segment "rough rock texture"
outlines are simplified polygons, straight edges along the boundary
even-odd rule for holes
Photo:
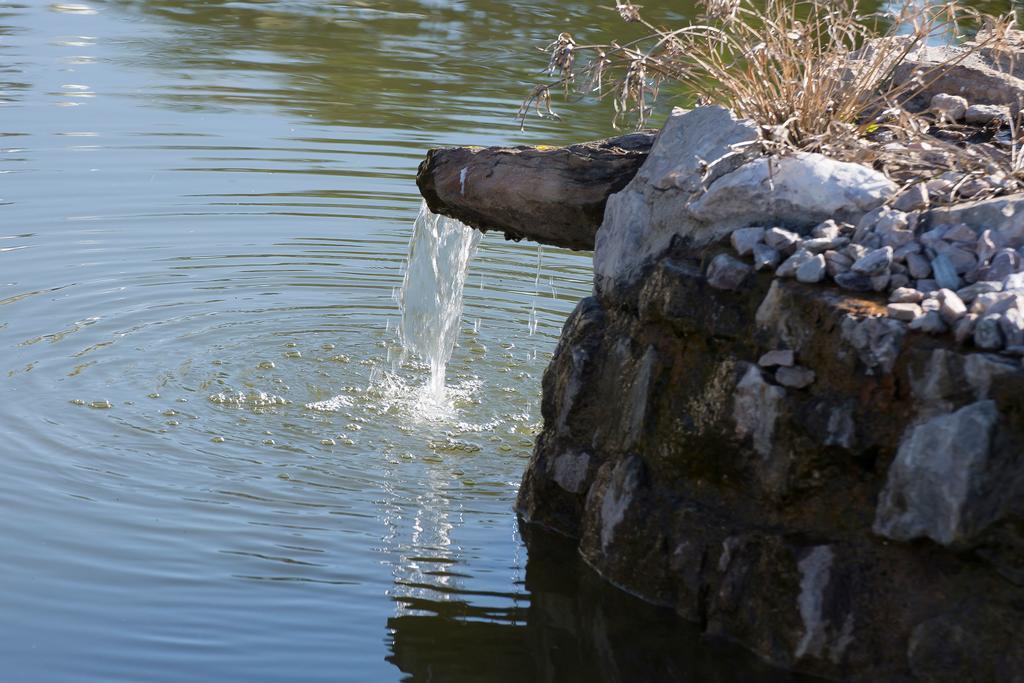
[[[736,640],[772,663],[829,678],[846,680],[1015,681],[1024,673],[1024,476],[1024,372],[1019,361],[980,352],[965,353],[886,318],[880,301],[851,298],[835,289],[753,275],[738,291],[715,289],[705,279],[706,266],[678,248],[659,260],[633,297],[599,295],[583,300],[568,321],[543,383],[544,427],[523,482],[518,507],[524,519],[573,537],[586,561],[611,582],[658,604],[669,605],[711,634]],[[758,367],[765,352],[788,349],[816,378],[802,389],[783,386],[776,373],[791,368]]]
[[[694,247],[708,245],[738,229],[754,225],[784,226],[804,235],[825,219],[856,220],[894,195],[895,187],[884,175],[861,165],[836,161],[817,154],[800,153],[778,158],[756,157],[760,150],[758,129],[752,122],[738,119],[723,107],[709,106],[686,112],[676,109],[656,138],[648,160],[625,189],[609,198],[595,247],[594,266],[599,286],[625,285],[642,277],[644,267],[676,238]]]
[[[631,183],[609,199],[594,251],[595,288],[568,320],[543,382],[543,428],[522,485],[517,507],[523,519],[571,537],[583,558],[610,582],[691,619],[707,634],[734,640],[773,664],[837,681],[1024,681],[1024,443],[1024,366],[1010,351],[1024,344],[1023,295],[1005,289],[1020,264],[1020,196],[910,214],[882,205],[894,198],[894,186],[872,170],[804,154],[772,162],[756,155],[757,130],[719,107],[672,115]]]
[[[964,55],[962,48],[928,46],[920,48],[910,55],[907,60],[895,68],[893,82],[898,85],[908,82],[918,74],[923,87],[913,89],[914,97],[907,103],[908,107],[922,110],[931,106],[933,96],[944,94],[962,97],[972,104],[1010,106],[1014,114],[1020,109],[1019,102],[1024,101],[1024,75],[1017,60],[1012,60],[1013,50],[1001,53],[990,49],[984,49],[979,53]],[[1009,69],[1010,61],[1014,62],[1014,69]]]
[[[647,158],[654,136],[649,133],[637,133],[607,140],[554,148],[523,147],[503,148],[481,148],[465,147],[432,149],[418,169],[417,184],[431,211],[457,219],[484,232],[496,230],[515,240],[526,238],[543,243],[575,249],[593,250],[595,234],[601,222],[608,196],[624,187]]]

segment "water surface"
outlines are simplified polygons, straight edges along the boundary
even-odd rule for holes
[[[591,288],[590,256],[485,238],[470,269],[461,333],[448,372],[450,407],[427,415],[417,399],[430,371],[415,359],[400,360],[395,299],[419,198],[412,179],[427,148],[455,144],[561,143],[611,134],[608,107],[558,102],[564,121],[536,121],[522,133],[511,115],[546,60],[532,48],[574,23],[614,24],[599,2],[452,0],[321,2],[315,0],[30,2],[0,3],[0,511],[0,679],[7,681],[187,681],[630,680],[642,658],[655,680],[743,680],[743,671],[663,615],[595,585],[574,559],[542,550],[528,561],[511,506],[539,424],[540,377],[568,312]]]

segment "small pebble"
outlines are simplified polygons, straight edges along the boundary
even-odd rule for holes
[[[938,334],[947,331],[947,327],[943,321],[938,311],[928,311],[914,320],[909,324],[909,328],[930,334]]]
[[[864,275],[873,276],[886,272],[892,263],[893,247],[884,247],[871,251],[855,262],[852,266],[853,271]]]
[[[1000,315],[992,315],[983,317],[977,321],[974,333],[974,343],[978,348],[986,350],[998,350],[1004,346],[1003,336],[1000,327]]]
[[[766,231],[764,241],[767,245],[781,252],[788,252],[796,247],[800,240],[800,236],[794,232],[777,227],[773,227]]]
[[[781,260],[781,255],[779,251],[765,244],[759,243],[753,247],[753,255],[754,269],[757,271],[768,269],[773,269],[778,265]]]
[[[910,322],[923,315],[923,311],[919,305],[915,303],[889,303],[886,310],[888,317],[906,322]]]
[[[803,283],[811,284],[820,282],[825,278],[826,272],[826,262],[825,258],[822,254],[818,254],[801,264],[797,269],[795,275],[797,281]]]
[[[709,285],[717,289],[728,290],[735,290],[739,288],[751,272],[751,267],[745,263],[725,253],[716,255],[709,265],[706,277]]]
[[[791,367],[795,364],[795,355],[792,350],[782,349],[769,351],[762,355],[758,361],[758,365],[762,367],[772,367],[776,366]]]
[[[764,240],[765,233],[765,229],[761,227],[751,227],[734,230],[730,235],[730,241],[735,251],[741,256],[747,256],[751,254],[756,244]]]
[[[800,366],[794,366],[792,367],[779,367],[776,371],[775,378],[778,383],[791,388],[802,389],[812,384],[816,378],[814,371]]]
[[[892,292],[889,299],[890,303],[920,303],[924,298],[923,293],[916,289],[905,287],[901,287]]]
[[[851,272],[846,272],[840,274],[835,277],[835,281],[838,286],[847,290],[861,292],[873,291],[872,279],[862,274]]]
[[[904,190],[892,203],[893,208],[901,211],[908,212],[927,208],[930,203],[930,198],[928,188],[926,183],[920,182]]]
[[[953,264],[950,259],[946,254],[938,254],[931,262],[932,270],[934,274],[934,279],[939,287],[954,290],[959,289],[962,283]]]
[[[971,314],[967,314],[956,322],[953,328],[954,338],[957,343],[962,344],[972,337],[974,333],[978,316]]]
[[[964,303],[956,293],[947,289],[940,289],[938,295],[940,303],[939,313],[945,323],[950,326],[954,325],[957,321],[967,313],[967,309]]]
[[[801,266],[805,263],[815,258],[815,255],[803,250],[799,250],[780,264],[776,271],[776,275],[780,277],[793,277]]]

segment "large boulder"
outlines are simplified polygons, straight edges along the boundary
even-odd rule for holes
[[[804,233],[828,217],[855,222],[894,195],[895,185],[879,172],[857,164],[841,162],[817,154],[796,153],[779,158],[761,156],[759,129],[750,121],[736,118],[729,110],[714,105],[686,112],[675,110],[657,137],[646,161],[627,187],[608,199],[603,222],[597,234],[593,266],[598,287],[635,283],[648,265],[678,239],[695,249],[709,245],[736,229],[751,225],[782,226]]]

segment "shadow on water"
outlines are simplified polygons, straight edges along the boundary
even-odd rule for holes
[[[526,590],[529,595],[529,606],[507,608],[499,612],[478,609],[459,601],[436,602],[400,599],[402,610],[414,612],[388,619],[388,627],[393,636],[391,662],[407,675],[405,681],[492,682],[500,683],[525,681],[625,683],[634,681],[724,683],[809,683],[815,679],[790,674],[769,668],[735,645],[703,638],[696,625],[682,621],[670,610],[651,606],[609,585],[579,559],[564,539],[535,528],[528,528],[531,550],[526,570]]]

